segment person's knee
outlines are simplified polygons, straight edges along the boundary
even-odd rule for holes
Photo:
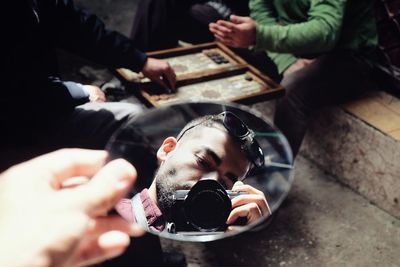
[[[309,86],[312,82],[313,78],[313,76],[306,68],[308,67],[305,67],[305,68],[284,76],[282,80],[281,81],[281,85],[285,88],[287,92],[290,92],[294,90],[298,90],[305,87]]]
[[[132,118],[144,112],[145,111],[145,107],[139,104],[133,104],[125,103],[128,104],[121,107],[122,108],[123,108],[126,115],[128,119]],[[126,104],[124,103],[119,103],[122,104]]]
[[[294,91],[290,91],[289,90],[283,98],[283,99],[278,102],[276,106],[275,115],[275,120],[281,118],[285,118],[289,120],[289,119],[299,117],[295,114],[301,112],[307,109],[305,104],[301,97]]]

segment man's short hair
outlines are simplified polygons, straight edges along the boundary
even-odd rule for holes
[[[189,131],[196,127],[200,126],[213,128],[224,129],[223,122],[221,118],[213,115],[205,115],[207,116],[200,117],[193,120],[186,124],[185,126],[180,132],[177,136],[176,139],[179,141],[182,137],[184,135]],[[217,125],[222,126],[221,128],[219,127],[214,127]]]
[[[259,167],[263,166],[265,161],[264,156],[262,149],[257,141],[254,137],[254,132],[238,117],[233,113],[229,111],[225,111],[221,113],[216,115],[209,115],[198,118],[191,121],[181,130],[177,137],[177,142],[189,131],[196,127],[201,126],[205,127],[225,129],[230,136],[233,137],[234,141],[240,144],[241,150],[245,152],[248,160],[252,163],[254,167]],[[217,125],[221,126],[223,127],[217,127]]]

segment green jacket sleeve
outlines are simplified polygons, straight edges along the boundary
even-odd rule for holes
[[[278,25],[278,20],[276,12],[272,4],[272,1],[266,0],[250,0],[249,4],[251,13],[250,15],[257,23],[257,25]],[[289,66],[296,62],[297,57],[292,54],[288,53],[280,53],[267,51],[268,55],[274,62],[277,66],[279,73],[283,73]],[[266,50],[256,46],[255,49],[260,50]]]
[[[268,0],[250,0],[249,3],[250,12],[250,16],[258,23],[265,25],[276,25],[278,22],[276,11],[272,5],[272,1]]]
[[[324,52],[332,50],[335,46],[339,38],[340,34],[347,0],[312,0],[308,15],[308,20],[304,22],[291,24],[285,26],[264,24],[261,21],[257,26],[256,48],[282,53],[305,54],[311,54]]]

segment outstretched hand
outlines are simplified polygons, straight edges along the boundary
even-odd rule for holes
[[[107,153],[103,151],[69,149],[54,152],[15,166],[4,172],[0,177],[0,245],[2,249],[2,257],[0,257],[0,266],[81,266],[97,263],[118,255],[123,252],[130,242],[129,235],[137,235],[143,233],[136,227],[131,225],[119,217],[106,216],[107,212],[128,192],[136,178],[136,172],[132,165],[121,159],[112,161],[105,165]],[[78,183],[74,187],[64,185],[79,177],[85,177],[90,180],[85,183]]]
[[[209,30],[213,33],[215,38],[219,41],[228,46],[239,48],[247,48],[255,44],[256,40],[256,22],[252,18],[233,15],[230,17],[230,21],[219,20],[215,23],[209,23]]]

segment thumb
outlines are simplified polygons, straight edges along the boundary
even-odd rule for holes
[[[127,194],[136,178],[137,174],[135,168],[128,162],[122,159],[118,159],[110,162],[106,165],[86,184],[75,188],[73,192],[75,194],[74,199],[75,203],[85,210],[89,216],[98,216],[106,214],[108,210],[115,206],[118,201]]]
[[[231,15],[230,17],[230,21],[233,23],[238,24],[247,22],[248,18],[248,17],[239,16],[235,15]]]

